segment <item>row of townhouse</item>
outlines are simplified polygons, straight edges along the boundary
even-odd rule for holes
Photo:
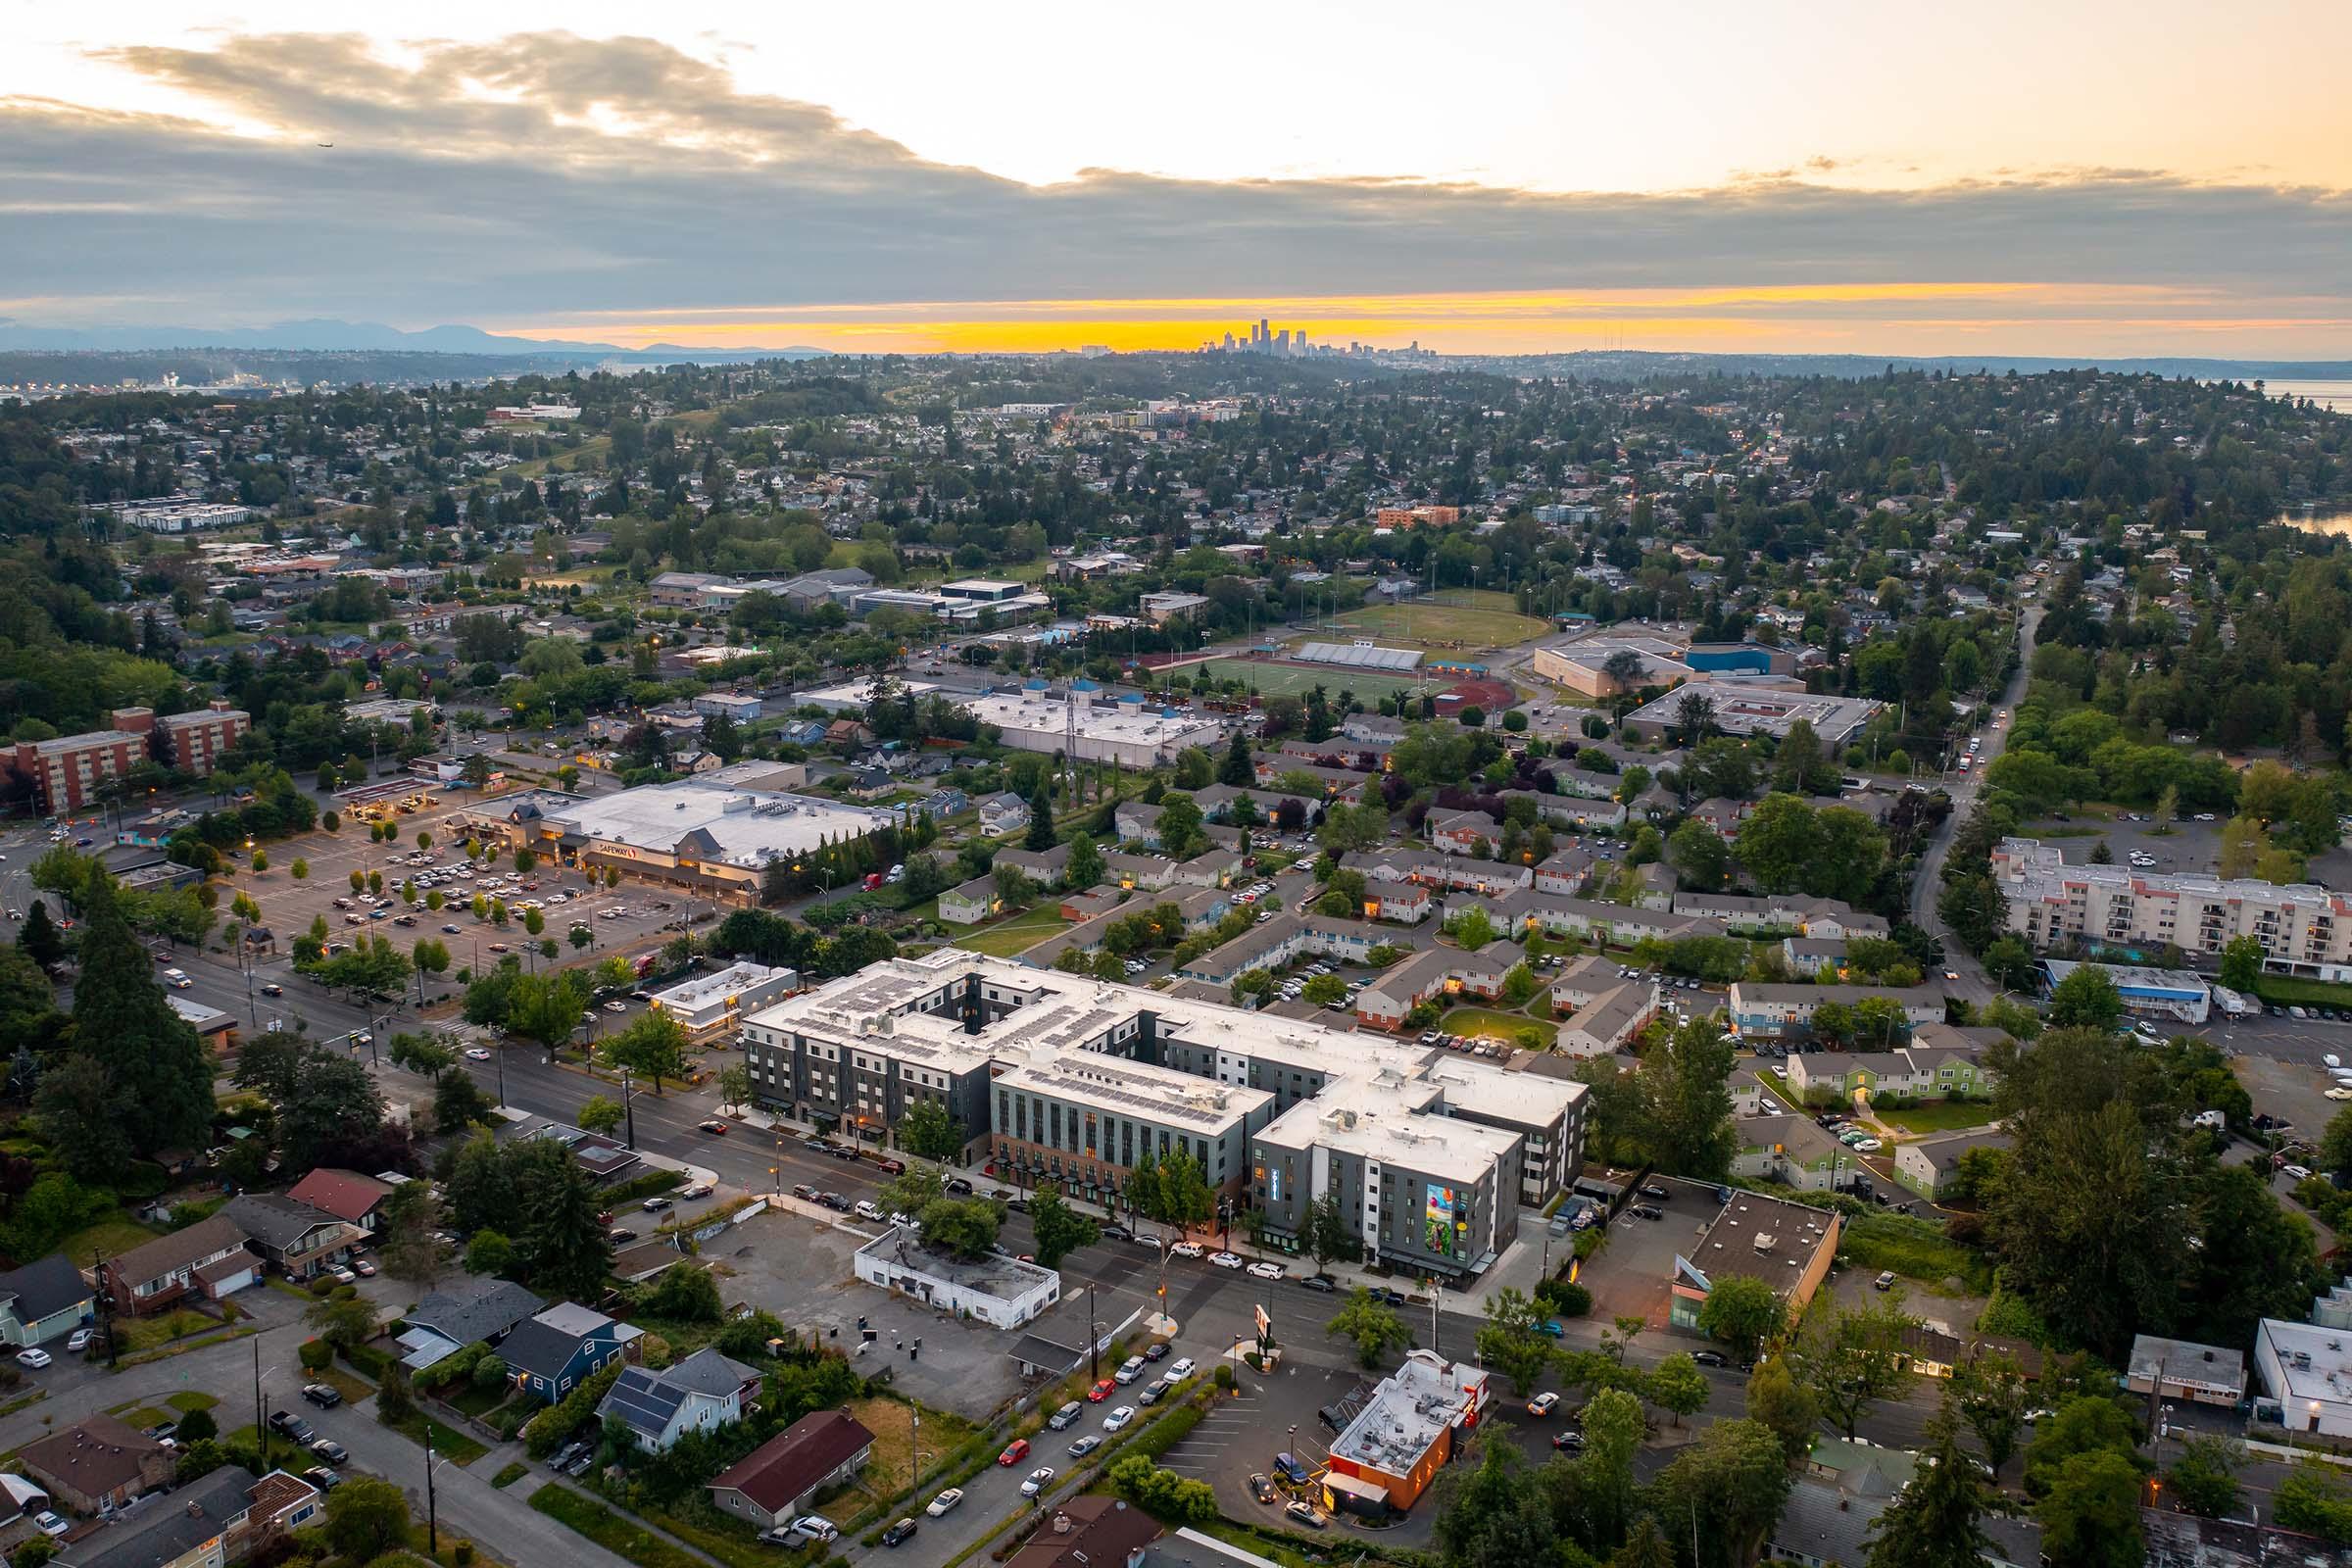
[[[1581,898],[1553,896],[1529,890],[1497,898],[1464,893],[1447,898],[1444,912],[1449,921],[1474,908],[1483,909],[1497,931],[1511,937],[1533,929],[1548,936],[1599,941],[1626,948],[1648,938],[1663,941],[1724,935],[1724,927],[1715,920],[1645,907]]]
[[[1628,807],[1611,799],[1570,794],[1547,794],[1530,791],[1511,790],[1502,792],[1501,799],[1507,804],[1519,800],[1531,800],[1540,820],[1549,825],[1583,831],[1623,829],[1629,819]]]
[[[1576,960],[1555,977],[1548,991],[1552,1010],[1564,1019],[1558,1031],[1555,1050],[1581,1058],[1614,1054],[1626,1049],[1656,1018],[1660,1005],[1658,985],[1653,977],[1643,973],[1627,980],[1615,965],[1601,957],[1589,956]]]
[[[1276,780],[1294,774],[1303,774],[1314,779],[1324,790],[1324,804],[1361,804],[1368,789],[1377,788],[1379,775],[1324,766],[1269,753],[1258,753],[1255,761],[1255,777],[1260,788],[1271,788]]]
[[[1334,958],[1359,964],[1367,962],[1372,952],[1379,947],[1409,948],[1420,945],[1412,934],[1356,920],[1310,911],[1304,914],[1280,914],[1193,958],[1177,970],[1177,978],[1223,987],[1250,969],[1278,969],[1302,957]]]
[[[1788,1058],[1787,1080],[1791,1091],[1802,1097],[1826,1092],[1843,1102],[1863,1093],[1875,1100],[1936,1101],[1984,1098],[1990,1094],[1994,1078],[1971,1048],[1912,1046],[1877,1053],[1796,1053]]]
[[[1412,1009],[1425,1002],[1467,996],[1489,1001],[1500,996],[1505,976],[1516,961],[1516,953],[1471,952],[1448,946],[1434,946],[1390,968],[1358,992],[1356,1017],[1367,1027],[1394,1031],[1401,1028]]]
[[[1804,938],[1844,940],[1856,937],[1886,938],[1891,928],[1884,917],[1855,909],[1839,901],[1795,894],[1755,896],[1721,893],[1679,891],[1673,896],[1671,907],[1675,913],[1718,919],[1728,931],[1742,934],[1792,932]]]
[[[1515,1231],[1517,1208],[1548,1202],[1582,1164],[1586,1087],[1297,1019],[947,950],[872,965],[753,1016],[743,1036],[759,1099],[878,1141],[919,1101],[938,1101],[1017,1184],[1057,1186],[1084,1200],[1114,1206],[1136,1162],[1181,1152],[1200,1162],[1221,1198],[1261,1209],[1273,1245],[1295,1246],[1311,1202],[1334,1192],[1375,1257],[1393,1265],[1458,1276],[1483,1270]]]
[[[1238,823],[1246,819],[1259,823],[1283,823],[1295,818],[1301,828],[1318,825],[1327,803],[1322,800],[1261,787],[1245,787],[1215,784],[1194,792],[1192,800],[1209,823]]]
[[[2038,950],[2078,942],[2097,947],[2145,948],[2171,946],[2212,958],[2236,937],[2251,937],[2261,945],[2274,971],[2336,981],[2352,980],[2352,899],[2308,883],[2280,886],[2249,878],[2226,879],[2195,873],[2154,873],[2117,865],[2067,865],[2060,849],[2032,839],[2008,838],[1989,856],[1993,877],[2007,900],[2008,928]]]
[[[1523,891],[1538,886],[1539,869],[1523,864],[1474,860],[1462,857],[1407,848],[1349,853],[1341,858],[1341,867],[1362,873],[1368,886],[1415,883],[1443,891],[1461,891],[1496,896]]]
[[[1945,996],[1940,986],[1927,985],[1905,988],[1848,985],[1769,983],[1746,981],[1734,982],[1728,998],[1733,1032],[1746,1040],[1777,1040],[1810,1035],[1815,1011],[1824,1004],[1837,1003],[1850,1007],[1866,1000],[1880,999],[1893,1004],[1900,1011],[1906,1032],[1928,1023],[1941,1023],[1945,1012]]]

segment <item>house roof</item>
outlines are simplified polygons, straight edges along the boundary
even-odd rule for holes
[[[245,1243],[248,1234],[224,1213],[217,1213],[191,1226],[137,1247],[109,1261],[122,1280],[135,1285],[172,1273],[209,1255]]]
[[[168,1497],[157,1496],[117,1519],[114,1524],[80,1540],[61,1552],[56,1560],[73,1568],[150,1568],[178,1561],[200,1545],[223,1535],[231,1522],[250,1511],[248,1473],[230,1464],[172,1493]]]
[[[272,1470],[248,1490],[247,1498],[258,1523],[272,1519],[310,1499],[319,1496],[319,1489],[299,1477],[282,1470]]]
[[[511,1368],[552,1380],[561,1376],[578,1349],[583,1336],[549,1325],[537,1318],[518,1324],[497,1349],[499,1357]]]
[[[545,1301],[519,1285],[504,1280],[475,1281],[463,1292],[433,1292],[404,1317],[411,1326],[426,1328],[462,1347],[506,1332],[544,1308]]]
[[[287,1197],[344,1221],[358,1224],[394,1190],[391,1185],[366,1175],[344,1169],[320,1168],[313,1170],[287,1192]]]
[[[738,1491],[761,1509],[772,1513],[791,1506],[843,1465],[874,1443],[874,1435],[843,1409],[816,1411],[799,1420],[710,1482],[710,1489]]]
[[[163,1451],[161,1444],[112,1415],[95,1414],[76,1424],[25,1446],[17,1456],[18,1467],[37,1479],[46,1479],[92,1497],[140,1481],[143,1463]]]
[[[245,1235],[278,1250],[298,1247],[310,1232],[320,1226],[341,1227],[344,1221],[284,1195],[246,1194],[230,1200],[221,1212],[235,1222]]]
[[[30,1323],[93,1298],[94,1293],[72,1262],[59,1252],[0,1276],[0,1298],[13,1299],[15,1316],[22,1322]]]
[[[713,1349],[705,1348],[662,1372],[634,1366],[624,1371],[599,1405],[599,1416],[618,1415],[635,1431],[652,1435],[662,1434],[691,1395],[722,1399],[759,1376],[755,1370],[728,1358]]]
[[[1052,1519],[1033,1536],[1029,1544],[1009,1559],[1010,1568],[1105,1568],[1126,1562],[1140,1549],[1160,1534],[1160,1527],[1149,1514],[1119,1498],[1100,1494],[1075,1497],[1054,1509]]]

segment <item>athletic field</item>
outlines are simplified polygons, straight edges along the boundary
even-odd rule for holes
[[[1203,675],[1218,681],[1237,680],[1267,696],[1303,696],[1320,683],[1333,698],[1347,690],[1370,705],[1382,697],[1441,689],[1437,681],[1329,665],[1310,665],[1230,659],[1218,659],[1189,667],[1196,679]]]
[[[1403,603],[1369,607],[1340,615],[1332,624],[1346,632],[1373,638],[1385,644],[1413,646],[1441,657],[1508,648],[1544,634],[1549,629],[1543,619],[1517,613],[1513,595],[1493,591],[1475,592],[1457,589]]]

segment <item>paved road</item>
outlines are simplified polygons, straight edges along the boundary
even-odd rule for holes
[[[1936,906],[1942,890],[1940,871],[1958,826],[1967,818],[1981,794],[1984,776],[2003,751],[2010,732],[2008,726],[1989,725],[1981,731],[1983,739],[1978,759],[1967,773],[1948,774],[1943,782],[1953,808],[1922,853],[1911,890],[1912,920],[1944,946],[1945,967],[1960,978],[1944,981],[1947,993],[1979,1006],[1988,1002],[2002,990],[1991,982],[1981,964],[1952,939]],[[2033,605],[2024,612],[2018,631],[2020,665],[1993,706],[2013,711],[2024,694],[2041,609]]]

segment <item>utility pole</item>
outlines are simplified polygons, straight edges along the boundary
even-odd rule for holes
[[[1087,1287],[1089,1299],[1089,1338],[1090,1381],[1100,1382],[1100,1324],[1097,1318],[1096,1284],[1090,1280]]]
[[[620,1072],[626,1126],[626,1147],[634,1152],[635,1146],[633,1096],[631,1089],[631,1070],[624,1066]]]
[[[425,1461],[428,1508],[428,1554],[437,1555],[437,1503],[434,1481],[434,1460],[429,1423],[426,1430],[425,1448]]]
[[[104,1274],[104,1254],[94,1248],[93,1257],[96,1298],[102,1331],[106,1339],[110,1370],[119,1370],[119,1350],[114,1323],[113,1298]]]
[[[261,1378],[259,1337],[255,1338],[253,1348],[253,1369],[257,1438],[260,1446],[263,1468],[266,1474],[270,1468],[270,1429],[267,1423]]]

